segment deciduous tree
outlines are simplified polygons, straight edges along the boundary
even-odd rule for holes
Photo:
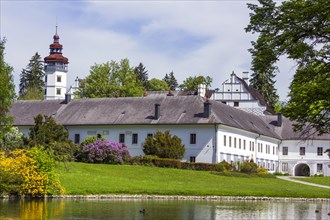
[[[191,76],[187,78],[183,82],[179,87],[184,90],[187,91],[197,92],[198,88],[198,85],[202,84],[206,85],[207,88],[209,88],[212,82],[212,78],[208,76],[204,77],[205,76],[197,76],[191,77]]]
[[[329,0],[298,0],[284,1],[279,4],[271,0],[259,0],[259,5],[253,4],[248,4],[248,8],[252,10],[250,17],[250,22],[245,31],[259,34],[257,41],[252,43],[253,47],[250,51],[253,59],[252,64],[252,68],[260,78],[266,81],[265,86],[272,84],[274,73],[278,68],[277,63],[280,57],[286,57],[296,62],[297,68],[296,73],[290,87],[289,100],[284,112],[289,118],[296,121],[296,130],[303,131],[309,131],[316,130],[318,134],[330,133],[330,101],[329,97],[330,79],[330,9]],[[268,103],[272,103],[272,99],[268,99]],[[268,96],[263,93],[266,98]]]
[[[149,83],[148,90],[153,91],[168,91],[169,89],[168,84],[163,80],[158,79],[154,78],[150,80],[149,79]]]
[[[13,118],[12,117],[8,115],[8,113],[16,97],[15,90],[15,86],[13,80],[13,76],[12,74],[13,68],[6,63],[4,59],[4,55],[5,45],[6,39],[0,39],[0,139],[3,140],[5,133],[6,132],[10,129]]]
[[[108,62],[101,64],[96,64],[92,66],[90,71],[90,75],[85,78],[80,84],[78,90],[75,94],[78,97],[96,98],[111,97],[122,97],[141,96],[144,90],[143,86],[137,80],[136,74],[134,72],[134,68],[129,66],[129,59],[123,59],[118,63],[115,61]]]

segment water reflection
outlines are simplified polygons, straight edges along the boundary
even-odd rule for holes
[[[0,219],[117,219],[132,219],[136,220],[155,219],[163,220],[188,219],[208,219],[212,220],[223,219],[311,219],[321,220],[330,219],[330,203],[298,202],[253,201],[196,201],[174,200],[92,200],[54,199],[52,200],[0,200]],[[141,211],[145,208],[145,212]]]

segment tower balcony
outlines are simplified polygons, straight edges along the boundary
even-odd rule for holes
[[[44,70],[47,72],[56,72],[54,71],[68,72],[68,66],[67,64],[57,63],[49,63],[45,65]]]

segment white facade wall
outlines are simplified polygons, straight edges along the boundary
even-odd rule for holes
[[[69,138],[75,142],[75,135],[79,134],[80,138],[80,142],[87,136],[93,136],[100,134],[108,140],[119,142],[119,134],[125,134],[125,144],[128,148],[131,155],[132,156],[144,155],[143,150],[143,143],[148,134],[152,134],[159,130],[163,131],[170,130],[170,135],[177,135],[185,146],[186,152],[183,161],[190,161],[193,156],[196,162],[214,163],[214,155],[215,131],[214,126],[210,125],[156,125],[108,125],[104,126],[67,126],[69,133]],[[190,144],[190,134],[196,134],[196,144]],[[138,140],[137,144],[132,144],[132,138],[133,134],[138,134]]]
[[[298,140],[284,140],[281,144],[279,150],[280,172],[287,173],[294,176],[298,174],[299,170],[299,166],[306,164],[310,170],[310,175],[321,174],[328,176],[330,176],[330,161],[328,155],[324,151],[330,148],[330,140],[310,140],[306,141]],[[287,155],[283,155],[283,147],[287,147],[288,151]],[[318,156],[318,148],[322,148],[322,154]],[[304,152],[301,152],[301,147],[305,149],[305,155],[300,155]],[[322,164],[322,171],[318,169],[318,164]]]
[[[259,166],[264,167],[272,171],[276,170],[278,166],[278,150],[277,152],[278,141],[277,139],[261,136],[257,134],[225,126],[220,126],[218,132],[218,162],[224,160],[228,162],[234,162],[248,160],[253,159]],[[266,151],[266,146],[269,146],[269,150]],[[261,145],[264,147],[261,153]],[[258,143],[260,145],[258,153]]]
[[[185,146],[186,151],[184,156],[183,161],[189,161],[194,158],[195,162],[218,163],[224,160],[230,163],[231,161],[235,162],[253,159],[258,166],[263,167],[271,171],[276,171],[289,174],[294,176],[299,174],[298,167],[307,164],[310,170],[310,175],[321,174],[326,176],[330,176],[330,160],[328,156],[324,151],[330,148],[330,144],[329,140],[311,140],[307,141],[297,140],[281,140],[260,135],[239,129],[230,127],[223,125],[106,125],[102,126],[66,126],[69,132],[69,138],[75,142],[75,135],[79,133],[79,143],[87,136],[93,136],[100,134],[108,140],[119,141],[119,134],[125,134],[125,144],[128,148],[131,156],[143,155],[143,143],[148,134],[152,134],[159,130],[163,131],[170,130],[171,135],[177,135]],[[19,129],[27,138],[29,134],[29,126],[19,126]],[[190,140],[190,134],[196,134],[196,143],[191,145]],[[138,134],[138,140],[137,144],[132,144],[132,138],[133,134]],[[283,155],[283,147],[288,147],[288,155]],[[300,155],[300,147],[305,147],[305,155]],[[318,148],[322,148],[322,155],[318,155]],[[322,171],[318,170],[320,167],[322,163]]]

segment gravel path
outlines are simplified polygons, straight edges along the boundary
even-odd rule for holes
[[[323,188],[330,189],[330,186],[321,185],[307,182],[294,179],[293,179],[289,176],[277,176],[277,178],[289,181],[298,183],[312,186],[319,187]],[[303,178],[302,176],[301,178]]]

